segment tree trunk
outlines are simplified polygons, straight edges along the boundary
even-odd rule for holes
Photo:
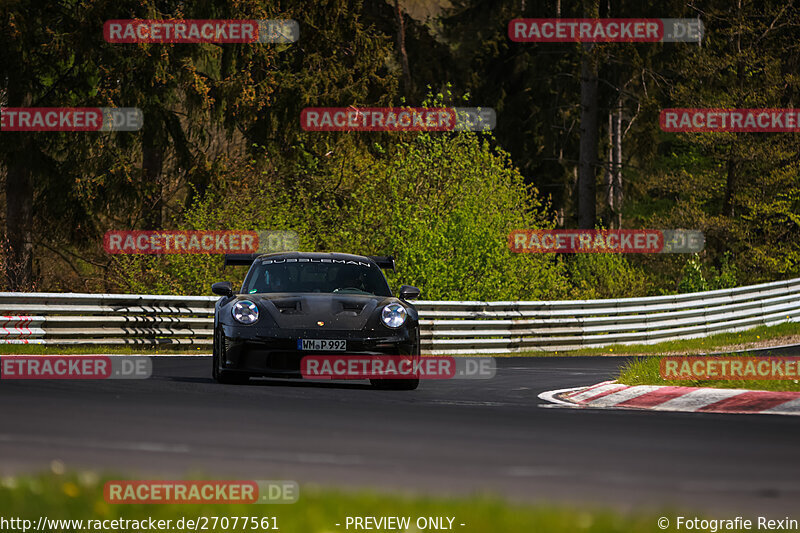
[[[143,224],[145,230],[158,230],[162,228],[163,193],[162,181],[163,161],[163,149],[157,140],[157,136],[145,131],[143,135],[142,150],[143,158],[142,167],[143,189],[146,193],[143,205]]]
[[[405,39],[405,28],[404,24],[403,13],[399,4],[399,0],[395,0],[394,4],[395,8],[395,13],[398,29],[398,44],[401,60],[404,84],[404,94],[406,97],[410,97],[413,90],[409,64],[406,48]]]
[[[6,191],[6,233],[9,245],[6,267],[6,275],[10,291],[22,291],[31,290],[33,278],[33,241],[32,237],[33,219],[33,182],[30,170],[30,159],[29,155],[30,143],[26,140],[23,148],[9,163],[7,168]]]
[[[735,159],[735,149],[736,143],[734,139],[731,143],[726,164],[726,175],[725,192],[723,204],[723,215],[729,218],[733,218],[735,216],[734,197],[736,189],[737,163]]]
[[[622,180],[622,102],[620,97],[617,103],[616,111],[613,115],[613,135],[612,148],[614,152],[612,174],[611,195],[613,204],[611,226],[617,229],[621,229],[622,225],[622,207],[624,196]]]
[[[608,121],[608,161],[605,174],[606,198],[608,209],[606,220],[608,228],[621,229],[622,223],[622,217],[621,213],[623,198],[621,166],[622,156],[622,112],[621,107],[616,107],[609,112]]]
[[[738,167],[736,157],[736,142],[737,134],[734,133],[728,156],[725,189],[725,193],[723,203],[723,215],[732,219],[735,215],[735,197],[737,190],[737,175]],[[737,57],[737,80],[740,93],[744,85],[744,63],[742,58],[741,39],[741,31],[737,30],[735,45],[735,50]],[[742,17],[742,0],[738,0],[737,5],[737,22],[741,25]],[[736,107],[739,107],[740,102],[736,102]]]
[[[30,139],[30,134],[26,134],[7,162],[7,173],[5,190],[6,196],[6,234],[8,245],[5,273],[10,291],[26,291],[32,289],[33,276],[33,199],[32,152],[34,148]],[[12,85],[8,90],[8,107],[21,107],[30,106],[31,95],[18,93]]]
[[[595,168],[597,163],[598,149],[598,88],[597,67],[591,55],[592,43],[584,43],[581,70],[581,106],[578,193],[578,226],[582,229],[593,229],[596,221],[596,179]]]
[[[613,185],[614,159],[615,155],[614,144],[614,112],[610,109],[608,116],[608,121],[607,130],[608,134],[607,157],[607,162],[605,172],[606,201],[608,208],[606,223],[610,228],[613,217],[614,207]]]

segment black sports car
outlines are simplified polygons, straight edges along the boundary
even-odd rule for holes
[[[212,292],[221,296],[215,307],[212,378],[221,383],[244,383],[252,376],[301,377],[301,360],[306,356],[377,356],[419,361],[420,345],[418,312],[407,300],[420,297],[419,288],[403,285],[397,298],[393,296],[381,268],[394,268],[393,257],[372,257],[335,253],[286,252],[261,255],[226,255],[225,264],[251,265],[239,294],[235,293],[230,282],[220,282],[212,284]],[[419,378],[370,379],[373,385],[380,388],[412,390],[418,386]]]

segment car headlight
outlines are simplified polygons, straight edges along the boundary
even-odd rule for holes
[[[381,314],[381,319],[385,325],[391,328],[397,328],[403,325],[407,317],[407,311],[403,306],[397,303],[391,303],[384,307]]]
[[[247,325],[255,323],[258,319],[259,313],[257,306],[252,302],[248,300],[243,300],[236,303],[231,309],[232,315],[236,321]]]

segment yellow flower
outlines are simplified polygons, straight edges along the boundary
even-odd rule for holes
[[[76,497],[79,495],[80,491],[77,485],[71,482],[67,482],[62,485],[62,489],[65,494],[70,497]]]
[[[107,516],[109,513],[109,506],[103,500],[95,501],[93,508],[94,510],[94,516]]]

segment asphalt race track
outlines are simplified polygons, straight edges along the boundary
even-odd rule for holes
[[[800,493],[800,418],[783,416],[664,413],[576,409],[546,405],[536,397],[541,391],[591,384],[613,377],[626,358],[498,358],[498,376],[488,381],[424,381],[416,392],[373,391],[366,384],[260,380],[247,385],[217,385],[210,380],[210,357],[155,357],[153,379],[134,381],[0,381],[0,474],[44,470],[56,459],[70,467],[115,472],[133,478],[180,478],[189,474],[225,479],[291,479],[306,483],[432,494],[494,493],[521,502],[609,503],[622,508],[677,506],[689,510],[785,514],[796,511]]]

